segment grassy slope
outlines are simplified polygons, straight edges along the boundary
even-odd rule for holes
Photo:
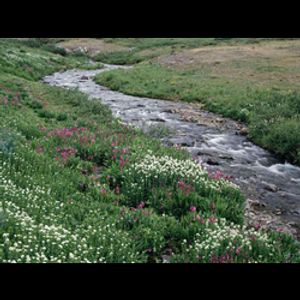
[[[117,70],[101,74],[97,77],[96,82],[128,94],[173,100],[194,101],[205,103],[206,109],[246,122],[250,129],[250,138],[258,144],[272,151],[293,163],[300,164],[300,97],[299,93],[300,89],[297,79],[299,69],[296,59],[296,50],[300,43],[286,46],[286,43],[274,44],[277,48],[274,57],[266,51],[272,51],[271,42],[264,42],[262,46],[266,48],[265,57],[253,56],[239,58],[240,49],[235,53],[232,49],[233,57],[226,61],[222,61],[224,55],[232,50],[227,49],[219,54],[216,59],[206,63],[205,59],[211,59],[210,54],[224,49],[211,48],[205,56],[187,51],[173,57],[187,60],[178,67],[179,62],[175,62],[172,66],[167,59],[169,55],[163,54],[160,58],[139,64],[129,70]],[[292,53],[286,56],[276,53],[285,46]],[[189,59],[194,59],[197,55],[202,58],[191,63]]]
[[[240,39],[204,38],[112,38],[114,39],[108,38],[103,41],[117,45],[126,47],[132,50],[108,52],[101,53],[95,56],[94,59],[103,62],[115,64],[132,64],[137,63],[163,55],[171,54],[178,50],[187,48],[195,48],[204,46],[236,44],[237,43],[241,44],[256,43],[264,39],[238,38]]]
[[[47,49],[54,51],[61,52],[60,49],[56,49],[52,44],[43,44],[33,41],[21,41],[10,39],[11,40],[4,39],[0,39],[0,73],[9,73],[26,79],[35,81],[40,79],[46,75],[62,70],[70,68],[90,68],[92,67],[88,64],[89,58],[82,56],[64,56],[53,53],[46,50]],[[97,65],[92,68],[99,68],[102,65]],[[35,48],[30,47],[27,45],[34,45]]]
[[[18,63],[23,57],[23,52],[8,63],[16,64],[0,74],[0,192],[2,196],[0,200],[0,261],[37,262],[82,262],[86,261],[131,262],[161,261],[161,255],[171,250],[175,252],[174,261],[193,262],[201,254],[204,262],[210,260],[213,253],[222,260],[229,241],[230,235],[214,251],[200,250],[193,243],[197,232],[204,237],[209,228],[224,236],[213,222],[201,223],[205,219],[212,215],[225,218],[236,223],[242,223],[244,199],[237,190],[225,185],[218,191],[210,187],[222,181],[209,178],[204,174],[206,181],[204,186],[198,183],[191,185],[187,181],[178,185],[178,180],[171,173],[142,176],[134,166],[151,150],[157,157],[151,163],[166,155],[178,160],[177,164],[184,165],[189,158],[187,152],[163,147],[159,142],[146,137],[141,133],[124,126],[112,117],[111,112],[98,102],[89,101],[86,96],[76,91],[70,91],[48,86],[33,80],[44,74],[39,64],[46,66],[53,54],[43,52],[44,59],[34,55],[41,50],[26,48],[32,68],[38,72],[34,76],[27,70],[18,70]],[[298,261],[298,246],[290,238],[278,233],[270,233],[263,242],[251,241],[252,249],[238,241],[236,248],[241,244],[242,254],[232,254],[233,261]],[[67,67],[73,64],[67,56],[59,67]],[[18,47],[7,43],[7,48],[14,53],[18,53]],[[186,252],[184,239],[191,243],[192,250]],[[196,212],[189,210],[192,205],[196,206]],[[273,240],[272,251],[267,247]],[[185,179],[186,174],[180,176]]]

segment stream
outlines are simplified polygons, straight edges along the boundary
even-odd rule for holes
[[[210,171],[220,170],[227,175],[232,175],[235,183],[239,185],[247,199],[247,219],[254,224],[258,222],[275,229],[283,229],[300,239],[300,168],[291,164],[280,162],[274,155],[250,142],[245,135],[241,134],[241,124],[232,120],[204,111],[197,107],[186,103],[146,98],[126,95],[96,84],[93,80],[94,76],[99,73],[119,68],[127,68],[129,67],[104,64],[103,68],[99,70],[69,70],[44,77],[43,81],[48,84],[69,89],[76,88],[94,98],[99,99],[111,109],[114,115],[120,118],[126,123],[140,128],[145,131],[157,125],[162,125],[168,128],[170,133],[168,137],[162,138],[163,143],[169,146],[178,145],[187,149],[195,157]]]

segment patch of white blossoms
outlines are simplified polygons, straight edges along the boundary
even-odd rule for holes
[[[275,241],[270,238],[267,233],[261,230],[256,230],[253,228],[248,228],[244,225],[237,225],[233,223],[228,223],[226,219],[220,218],[217,222],[212,224],[209,220],[207,220],[201,233],[197,233],[195,239],[192,244],[188,245],[186,240],[183,241],[183,246],[185,249],[186,253],[192,253],[199,256],[210,258],[213,254],[224,253],[230,253],[236,256],[243,252],[250,254],[256,251],[255,247],[262,246],[267,251],[262,255],[258,255],[257,260],[250,259],[248,262],[258,262],[259,260],[262,262],[273,257],[275,253]]]
[[[173,182],[177,180],[185,180],[191,183],[201,185],[206,188],[209,188],[215,190],[219,190],[223,187],[230,187],[235,189],[239,189],[239,187],[233,183],[223,178],[216,180],[209,178],[208,173],[201,165],[191,160],[181,160],[175,159],[169,156],[165,156],[159,157],[149,154],[147,154],[141,161],[133,164],[125,171],[124,178],[132,176],[141,181],[149,179],[153,179],[162,180],[166,182]]]
[[[1,228],[0,243],[0,262],[15,263],[45,263],[49,262],[53,263],[74,262],[90,263],[121,262],[140,262],[144,259],[133,247],[128,233],[117,229],[115,224],[110,221],[107,223],[100,210],[92,213],[98,214],[98,225],[81,224],[74,229],[66,227],[62,224],[67,215],[64,209],[65,203],[60,201],[52,196],[50,190],[35,184],[33,179],[28,176],[18,176],[17,172],[9,173],[13,169],[9,163],[0,160],[0,213],[5,214],[5,226]]]

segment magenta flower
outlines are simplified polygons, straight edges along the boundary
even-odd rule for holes
[[[196,212],[196,207],[195,206],[191,206],[190,208],[190,212]]]
[[[139,209],[143,209],[145,207],[145,203],[143,202],[141,202],[138,206],[137,208]]]

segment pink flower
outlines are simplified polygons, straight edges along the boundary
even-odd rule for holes
[[[191,206],[190,208],[190,212],[196,212],[196,207],[195,206]]]
[[[139,209],[143,209],[145,207],[145,203],[143,202],[142,202],[136,207]]]
[[[124,158],[122,155],[120,158],[120,168],[123,169],[128,160],[129,159],[124,159]]]
[[[122,148],[122,154],[124,154],[128,153],[128,148],[124,148],[123,150]]]
[[[185,187],[185,183],[183,181],[179,181],[178,184],[179,189],[183,190]]]
[[[209,222],[212,223],[216,223],[217,219],[216,218],[212,216],[212,217],[209,218]]]
[[[102,188],[101,191],[102,194],[106,194],[107,192],[105,188]]]
[[[241,247],[238,247],[236,250],[236,254],[239,255],[241,251]]]

